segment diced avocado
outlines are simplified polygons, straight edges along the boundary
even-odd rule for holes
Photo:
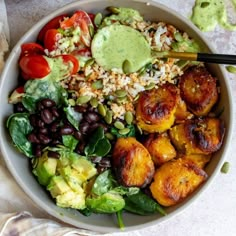
[[[42,157],[38,158],[38,162],[36,167],[33,170],[34,175],[36,175],[38,180],[40,184],[46,186],[49,182],[51,177],[55,175],[56,173],[57,164],[58,160],[54,158],[48,158],[47,153],[48,152],[45,152]]]
[[[65,179],[68,184],[73,190],[78,192],[82,192],[84,190],[81,187],[82,184],[87,180],[86,177],[83,176],[83,174],[80,174],[74,169],[69,166],[67,166],[65,167],[60,169],[59,171],[61,175]]]
[[[50,181],[47,187],[47,190],[49,190],[53,198],[57,198],[56,197],[61,195],[69,191],[71,191],[71,189],[69,185],[67,183],[62,176],[53,176]]]
[[[78,193],[71,190],[63,194],[56,197],[56,202],[59,207],[69,208],[80,209],[84,209],[86,207],[85,202],[85,194],[83,193]]]
[[[97,171],[93,164],[89,161],[83,158],[79,158],[77,159],[73,159],[72,162],[72,166],[78,173],[79,174],[85,177],[87,180],[91,178],[98,173],[97,172]]]
[[[88,208],[92,209],[93,212],[102,213],[112,213],[117,212],[125,207],[125,202],[122,196],[118,194],[114,194],[108,192],[100,196],[92,197],[87,197],[86,200],[86,204]]]

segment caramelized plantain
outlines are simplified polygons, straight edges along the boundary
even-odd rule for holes
[[[153,197],[163,206],[171,206],[176,204],[180,202],[186,198],[190,194],[202,183],[206,180],[207,176],[206,172],[200,168],[191,161],[180,158],[170,161],[164,164],[156,170],[154,177],[154,182],[150,185],[150,189]]]
[[[155,170],[154,168],[154,164],[149,153],[145,147],[133,137],[129,137],[127,138],[121,138],[117,139],[113,152],[112,157],[113,165],[116,176],[120,184],[127,187],[144,187],[151,182]]]
[[[217,118],[209,118],[209,117],[204,119],[200,119],[198,123],[197,122],[197,127],[194,131],[195,133],[196,141],[198,148],[202,150],[205,153],[210,153],[215,152],[219,150],[222,144],[225,131],[224,123],[219,119]]]
[[[197,119],[191,120],[187,120],[183,123],[177,125],[171,128],[169,132],[170,137],[172,142],[178,151],[187,155],[192,154],[203,154],[207,155],[219,150],[222,144],[225,131],[224,124],[220,119],[207,117],[208,118]]]
[[[159,166],[168,161],[176,157],[176,153],[175,149],[171,143],[167,133],[164,133],[160,134],[150,134],[144,144],[145,148],[146,147],[150,154],[152,158],[152,159],[156,166]]]
[[[180,90],[180,94],[182,98],[186,103],[189,110],[197,116],[206,116],[212,108],[215,103],[217,102],[218,98],[218,92],[216,83],[216,79],[209,73],[205,67],[200,67],[194,66],[186,70],[184,74],[180,78],[179,84]]]
[[[178,124],[171,128],[169,131],[170,138],[173,144],[177,150],[178,152],[186,154],[203,154],[203,152],[197,148],[193,131],[197,127],[195,122],[193,121],[195,120],[186,120],[184,123]]]
[[[176,123],[179,123],[187,119],[189,119],[193,118],[194,115],[190,112],[187,110],[187,106],[184,100],[180,97],[179,98],[177,104],[177,106],[175,114]]]
[[[189,160],[193,162],[198,166],[203,169],[206,165],[211,159],[212,155],[211,154],[207,155],[201,154],[192,154],[190,155],[182,155],[178,156],[181,157],[181,158]]]
[[[150,133],[159,132],[163,132],[169,129],[173,124],[175,120],[175,113],[179,96],[178,88],[174,85],[169,83],[165,83],[167,84],[162,85],[156,89],[149,90],[142,92],[138,100],[136,109],[136,113],[137,123],[140,128]]]

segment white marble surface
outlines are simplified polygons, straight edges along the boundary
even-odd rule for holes
[[[220,235],[232,236],[236,236],[236,226],[235,222],[236,216],[236,162],[234,154],[236,153],[236,139],[233,138],[228,155],[226,158],[232,165],[228,174],[223,174],[219,173],[209,188],[200,196],[199,200],[179,215],[172,218],[167,222],[135,232],[125,233],[121,235],[147,235],[152,236],[156,235],[169,236],[175,235],[176,236],[188,235],[195,236],[222,236]],[[51,1],[43,0],[6,0],[7,11],[11,37],[11,48],[15,44],[20,37],[36,22],[52,11],[72,1],[73,0],[55,0]],[[47,217],[47,215],[35,206],[35,205],[20,189],[12,180],[10,186],[6,186],[6,182],[13,177],[7,172],[4,178],[0,179],[0,189],[5,189],[8,193],[9,198],[5,200],[7,204],[0,204],[0,211],[13,211],[28,210],[34,213],[35,216],[42,217]],[[220,53],[227,53],[236,54],[236,32],[230,32],[218,27],[214,32],[206,33],[205,34],[215,48]],[[191,14],[191,10],[195,0],[180,0],[176,1],[164,0],[158,0],[156,1],[176,10],[181,14],[188,18]],[[236,75],[228,74],[228,78],[230,82],[233,93],[234,104],[236,104]],[[236,16],[236,12],[233,10],[229,0],[226,0],[227,6],[229,7],[230,19],[235,22],[234,16]],[[7,201],[14,197],[14,205]],[[4,168],[2,165],[0,171]]]

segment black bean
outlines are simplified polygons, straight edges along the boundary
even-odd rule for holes
[[[99,163],[102,159],[102,157],[98,156],[94,156],[90,158],[90,159],[92,163]]]
[[[17,113],[21,113],[26,111],[26,110],[23,104],[22,103],[18,103],[14,105],[14,112]]]
[[[82,122],[81,124],[80,122],[79,128],[82,134],[86,134],[90,128],[90,126],[88,122]]]
[[[63,125],[60,129],[60,134],[63,135],[70,135],[74,133],[74,131],[73,127],[72,127],[68,125]]]
[[[60,154],[58,152],[52,151],[48,151],[48,155],[47,153],[48,157],[57,158],[57,159],[60,158]]]
[[[99,126],[99,123],[93,123],[92,125],[91,123],[87,132],[90,133],[94,132]]]
[[[94,123],[100,120],[101,119],[99,115],[95,112],[88,112],[84,114],[83,118],[89,123]]]
[[[55,146],[62,143],[60,140],[54,140],[51,142],[53,146],[54,144]]]
[[[86,106],[82,106],[76,105],[75,107],[74,105],[74,110],[80,113],[82,113],[86,112],[87,108]]]
[[[40,111],[44,109],[45,108],[43,104],[42,105],[41,101],[39,101],[36,106],[37,106],[37,110]]]
[[[57,118],[61,115],[60,114],[57,108],[56,107],[52,107],[51,110],[51,114],[52,112],[53,117]]]
[[[38,144],[38,145],[35,146],[34,150],[34,154],[35,156],[40,157],[42,154],[42,146]]]
[[[39,131],[39,133],[46,134],[48,134],[48,129],[46,128],[41,128],[37,131]]]
[[[89,128],[88,133],[91,133],[95,131],[98,127],[102,127],[104,130],[104,132],[107,132],[108,128],[105,124],[101,123],[94,123],[90,125]]]
[[[56,132],[57,131],[59,126],[60,126],[60,121],[57,121],[57,120],[53,122],[50,126],[50,131],[52,132]]]
[[[57,132],[51,133],[51,136],[52,140],[57,140],[61,141],[61,135],[58,130]]]
[[[38,138],[39,138],[41,144],[47,144],[51,142],[51,139],[47,136],[43,134],[38,134]]]
[[[83,138],[83,136],[81,132],[77,130],[74,132],[74,137],[78,140],[82,140]]]
[[[102,167],[111,167],[111,163],[110,158],[106,157],[103,157],[99,163],[98,165]]]
[[[38,118],[36,121],[36,126],[40,128],[44,128],[45,124],[42,120]]]
[[[50,110],[47,108],[45,109],[43,109],[40,114],[41,118],[46,124],[50,124],[52,123],[54,119],[52,114]]]
[[[41,104],[45,107],[49,108],[57,105],[56,104],[53,100],[52,100],[48,98],[44,98],[46,99],[41,100]]]
[[[96,167],[98,174],[100,174],[108,169],[105,167],[98,166]]]
[[[83,154],[84,153],[84,149],[86,144],[83,142],[79,142],[75,149],[75,152],[79,154]]]
[[[30,133],[27,137],[28,141],[32,143],[39,143],[40,141],[37,137],[35,133]]]
[[[30,124],[34,127],[37,126],[37,122],[36,121],[38,120],[38,116],[35,114],[31,114],[29,117]]]

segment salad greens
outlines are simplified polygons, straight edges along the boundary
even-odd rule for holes
[[[30,80],[26,82],[25,87],[24,85],[25,92],[23,96],[22,102],[26,109],[31,112],[35,111],[37,101],[44,98],[49,98],[56,102],[60,107],[64,103],[67,96],[67,92],[66,91],[59,83],[55,81],[50,77],[46,77],[46,78],[34,80]]]
[[[88,145],[85,148],[85,154],[89,156],[94,156],[92,155],[99,156],[104,156],[108,154],[111,148],[111,145],[108,139],[105,137],[104,130],[102,127],[98,127],[89,141]]]
[[[31,131],[32,130],[32,126],[30,124],[29,117],[28,119],[29,115],[28,113],[15,113],[8,118],[7,123],[7,127],[11,136],[12,139],[16,147],[27,156],[29,157],[33,157],[33,154],[32,143],[28,141],[27,136]]]

